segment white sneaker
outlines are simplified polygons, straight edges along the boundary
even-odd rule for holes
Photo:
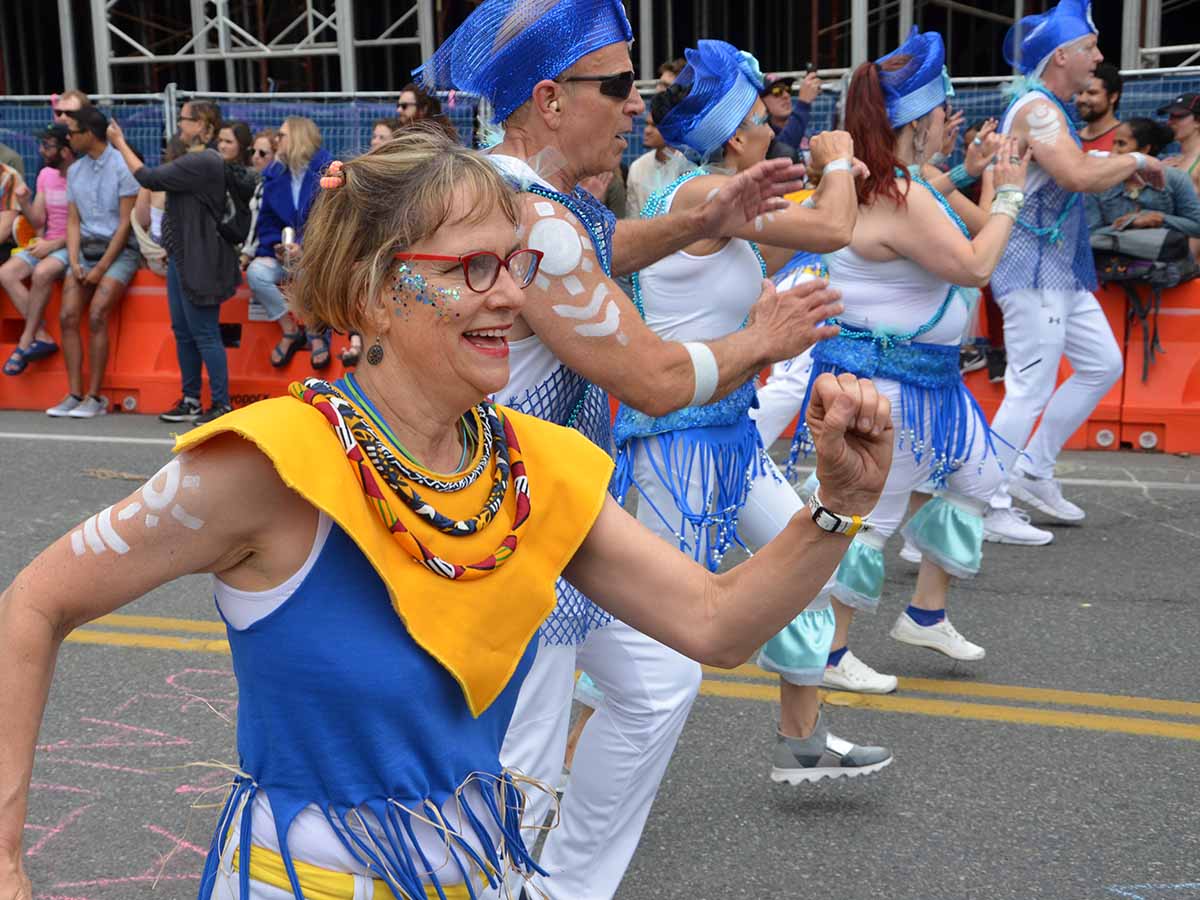
[[[1054,478],[1037,478],[1017,471],[1008,486],[1012,495],[1042,512],[1063,522],[1078,522],[1084,520],[1086,514],[1084,510],[1063,497],[1060,482]]]
[[[921,551],[906,538],[903,546],[899,554],[900,558],[910,563],[919,565],[922,561],[923,557]]]
[[[883,694],[894,692],[898,685],[898,680],[895,676],[879,673],[853,655],[848,649],[837,666],[826,666],[823,677],[823,687],[855,692]]]
[[[46,414],[51,417],[67,417],[71,411],[82,403],[82,398],[77,398],[69,392],[62,401],[46,410]]]
[[[109,405],[107,398],[88,395],[65,415],[74,418],[91,418],[107,414]]]
[[[1032,526],[1027,512],[1020,508],[990,508],[983,517],[984,539],[991,542],[1030,546],[1038,546],[1050,543],[1054,538],[1053,532]]]
[[[957,660],[972,661],[983,659],[986,652],[984,648],[965,639],[951,624],[947,617],[933,626],[922,626],[915,622],[905,611],[896,621],[891,630],[890,635],[893,639],[911,645],[935,650]]]

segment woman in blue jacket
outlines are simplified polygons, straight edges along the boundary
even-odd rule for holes
[[[291,116],[280,127],[276,155],[278,163],[265,172],[257,226],[257,250],[245,273],[253,297],[267,312],[269,318],[281,326],[281,339],[271,353],[271,364],[276,367],[286,366],[296,352],[307,344],[310,348],[313,369],[322,370],[330,364],[329,331],[306,334],[303,326],[289,312],[285,298],[279,286],[299,261],[305,225],[322,173],[333,159],[330,153],[321,148],[321,136],[316,124],[309,117]],[[288,242],[284,242],[284,229],[293,230]]]

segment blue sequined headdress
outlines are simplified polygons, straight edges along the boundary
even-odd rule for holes
[[[607,45],[632,42],[633,33],[620,0],[484,0],[423,65],[412,73],[429,89],[453,89],[479,94],[492,102],[495,122],[503,122],[531,97],[533,88],[539,81],[556,78],[581,58]]]
[[[656,126],[666,142],[674,147],[689,148],[706,157],[718,150],[730,139],[744,121],[757,101],[764,82],[757,60],[751,55],[719,40],[700,40],[696,48],[689,48],[684,52],[688,63],[675,81],[675,85],[688,88],[688,93]]]
[[[1092,18],[1091,0],[1063,0],[1059,4],[1044,14],[1026,16],[1006,33],[1003,49],[1005,59],[1022,74],[1039,76],[1054,51],[1081,38],[1099,33]]]
[[[893,128],[898,129],[908,123],[919,119],[943,103],[953,92],[945,65],[945,50],[941,35],[935,32],[921,33],[915,26],[905,43],[898,49],[875,61],[886,102],[889,119]],[[883,65],[898,56],[909,56],[909,61],[899,68],[888,72]]]

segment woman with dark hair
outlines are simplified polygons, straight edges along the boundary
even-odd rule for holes
[[[240,121],[226,121],[221,124],[218,135],[217,144],[218,151],[226,162],[248,167],[253,163],[251,157],[253,140],[251,131],[247,123]]]
[[[1119,229],[1169,228],[1182,232],[1192,238],[1200,238],[1200,200],[1186,170],[1166,167],[1166,189],[1154,189],[1135,176],[1100,193],[1085,195],[1089,227],[1093,232],[1109,226]],[[1148,118],[1133,118],[1121,123],[1116,129],[1113,142],[1113,154],[1124,154],[1139,152],[1156,157],[1174,138],[1173,130],[1167,125]]]
[[[213,144],[220,129],[220,110],[215,104],[195,101],[184,104],[179,116],[179,136],[188,149],[181,157],[155,167],[145,167],[130,147],[116,121],[109,125],[109,141],[121,154],[135,179],[145,188],[167,193],[166,210],[162,228],[162,244],[167,251],[167,288],[171,321],[182,379],[182,396],[175,406],[159,415],[166,422],[208,422],[230,411],[227,358],[218,323],[220,304],[233,295],[240,281],[236,249],[219,234],[217,217],[226,207],[226,164]],[[202,369],[207,369],[212,402],[207,412],[201,409]]]
[[[941,36],[914,32],[901,49],[855,70],[845,101],[845,121],[858,155],[871,174],[858,184],[859,214],[850,246],[826,256],[831,286],[841,290],[845,307],[838,336],[814,346],[812,375],[872,372],[881,393],[892,400],[897,443],[891,471],[880,501],[867,518],[873,529],[854,540],[831,585],[837,628],[827,663],[825,685],[882,694],[896,689],[897,679],[874,670],[848,651],[848,630],[856,610],[877,608],[884,583],[883,543],[901,525],[912,490],[930,480],[939,494],[908,522],[903,533],[923,555],[914,598],[890,631],[893,639],[935,650],[959,660],[983,659],[985,649],[962,638],[945,616],[950,576],[971,577],[979,568],[982,540],[982,514],[1001,477],[987,422],[961,380],[958,347],[968,313],[957,286],[980,287],[987,283],[1005,248],[1021,204],[1028,157],[1018,156],[1014,140],[1003,142],[995,164],[996,198],[975,239],[944,197],[919,176],[920,166],[937,147],[944,123],[947,78]],[[781,673],[789,672],[796,637],[791,626],[764,648],[758,664]],[[807,436],[802,429],[796,439],[802,447]]]

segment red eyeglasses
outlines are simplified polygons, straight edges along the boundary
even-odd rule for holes
[[[405,261],[432,261],[457,262],[461,265],[468,289],[477,293],[483,293],[491,289],[496,281],[501,267],[506,268],[519,287],[524,289],[532,282],[538,271],[543,255],[543,251],[532,249],[519,249],[505,258],[489,251],[480,251],[458,256],[412,253],[402,252],[394,254],[395,259]]]

